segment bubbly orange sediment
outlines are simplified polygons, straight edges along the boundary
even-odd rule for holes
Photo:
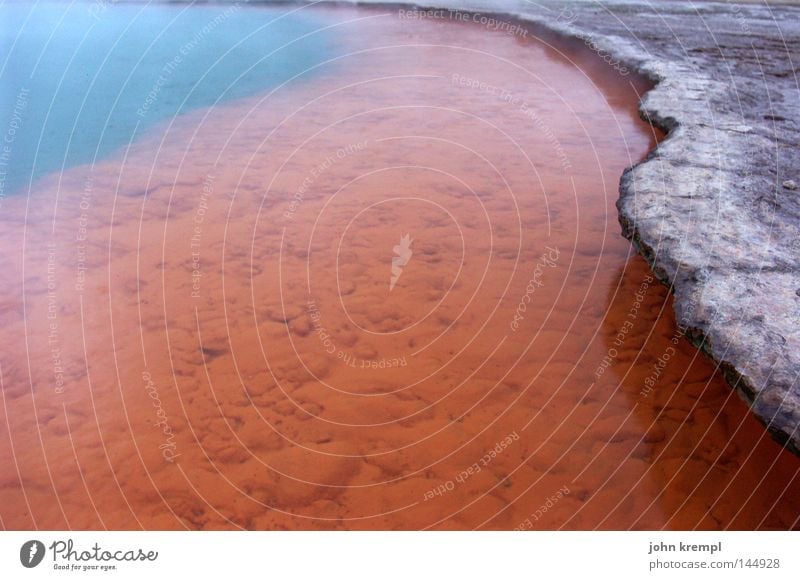
[[[667,293],[620,234],[614,205],[623,168],[641,160],[660,138],[635,112],[645,83],[603,67],[583,48],[545,42],[533,32],[505,34],[468,23],[401,19],[394,13],[340,9],[319,11],[344,30],[353,50],[310,79],[299,78],[271,93],[192,112],[155,128],[110,159],[41,179],[27,198],[4,199],[0,237],[2,424],[0,446],[2,526],[14,529],[398,529],[793,528],[800,514],[799,461],[775,444],[704,357],[682,337]]]

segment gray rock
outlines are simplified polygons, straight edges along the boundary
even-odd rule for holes
[[[646,20],[611,5],[609,9],[620,21],[603,23],[601,13],[587,20],[598,33],[623,35],[620,25],[633,29],[648,54],[631,65],[660,82],[642,101],[642,115],[669,132],[668,138],[647,161],[623,174],[618,205],[623,232],[675,294],[676,316],[687,324],[692,341],[719,363],[720,369],[775,437],[797,454],[800,449],[800,305],[800,200],[785,172],[795,174],[800,166],[800,95],[792,62],[800,52],[800,10],[794,7],[694,3],[703,13],[687,18],[687,6],[666,2],[657,4],[658,20]]]

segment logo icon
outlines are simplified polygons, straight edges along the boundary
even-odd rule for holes
[[[20,550],[20,560],[23,566],[27,568],[33,568],[40,564],[45,555],[45,547],[43,543],[37,540],[30,540],[23,544]]]
[[[413,254],[410,246],[413,241],[407,233],[400,240],[399,244],[393,247],[393,252],[397,255],[392,258],[391,274],[389,285],[389,291],[393,290],[402,272],[403,267],[407,265]]]

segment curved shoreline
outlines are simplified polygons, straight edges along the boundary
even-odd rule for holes
[[[622,232],[675,297],[676,319],[687,338],[716,362],[725,377],[777,441],[800,456],[800,194],[797,190],[800,179],[800,93],[791,54],[800,54],[800,7],[788,5],[659,2],[656,8],[643,1],[542,3],[512,7],[499,2],[441,0],[430,6],[399,2],[345,0],[342,4],[447,9],[498,15],[529,22],[569,38],[583,40],[595,53],[610,55],[628,68],[656,83],[639,104],[642,117],[668,134],[645,161],[626,170],[621,178],[618,208]]]
[[[287,83],[278,90],[187,112],[144,131],[126,147],[90,165],[71,166],[37,181],[29,195],[6,200],[1,254],[4,348],[0,368],[8,436],[0,447],[3,524],[20,529],[470,529],[789,530],[800,523],[799,462],[771,438],[701,353],[676,330],[669,292],[619,232],[616,206],[621,175],[652,152],[661,135],[639,116],[639,100],[654,84],[636,75],[621,79],[580,41],[568,42],[539,26],[484,11],[490,22],[404,21],[396,8],[310,7],[292,5],[243,9],[241,15],[269,36],[268,22],[293,11],[333,34],[314,76]],[[154,5],[152,12],[167,20],[190,7]],[[538,510],[556,490],[569,488],[554,510]],[[227,8],[223,4],[191,20],[209,22]],[[126,21],[126,11],[109,6],[106,18]],[[398,254],[406,263],[399,281],[392,270]],[[226,50],[209,35],[208,53]],[[170,47],[153,59],[170,63]],[[503,19],[505,33],[489,32]]]

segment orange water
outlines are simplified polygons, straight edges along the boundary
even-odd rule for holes
[[[78,167],[39,181],[30,197],[4,200],[0,238],[2,429],[0,436],[0,515],[4,528],[402,529],[793,528],[800,514],[799,460],[774,443],[704,358],[677,333],[671,300],[619,233],[614,205],[621,171],[642,158],[659,137],[636,116],[637,93],[647,85],[602,67],[578,46],[550,46],[535,36],[488,31],[479,25],[438,20],[408,21],[386,12],[339,9],[317,12],[342,28],[353,52],[312,79],[298,79],[270,95],[196,111],[155,129],[114,157],[92,167]]]

